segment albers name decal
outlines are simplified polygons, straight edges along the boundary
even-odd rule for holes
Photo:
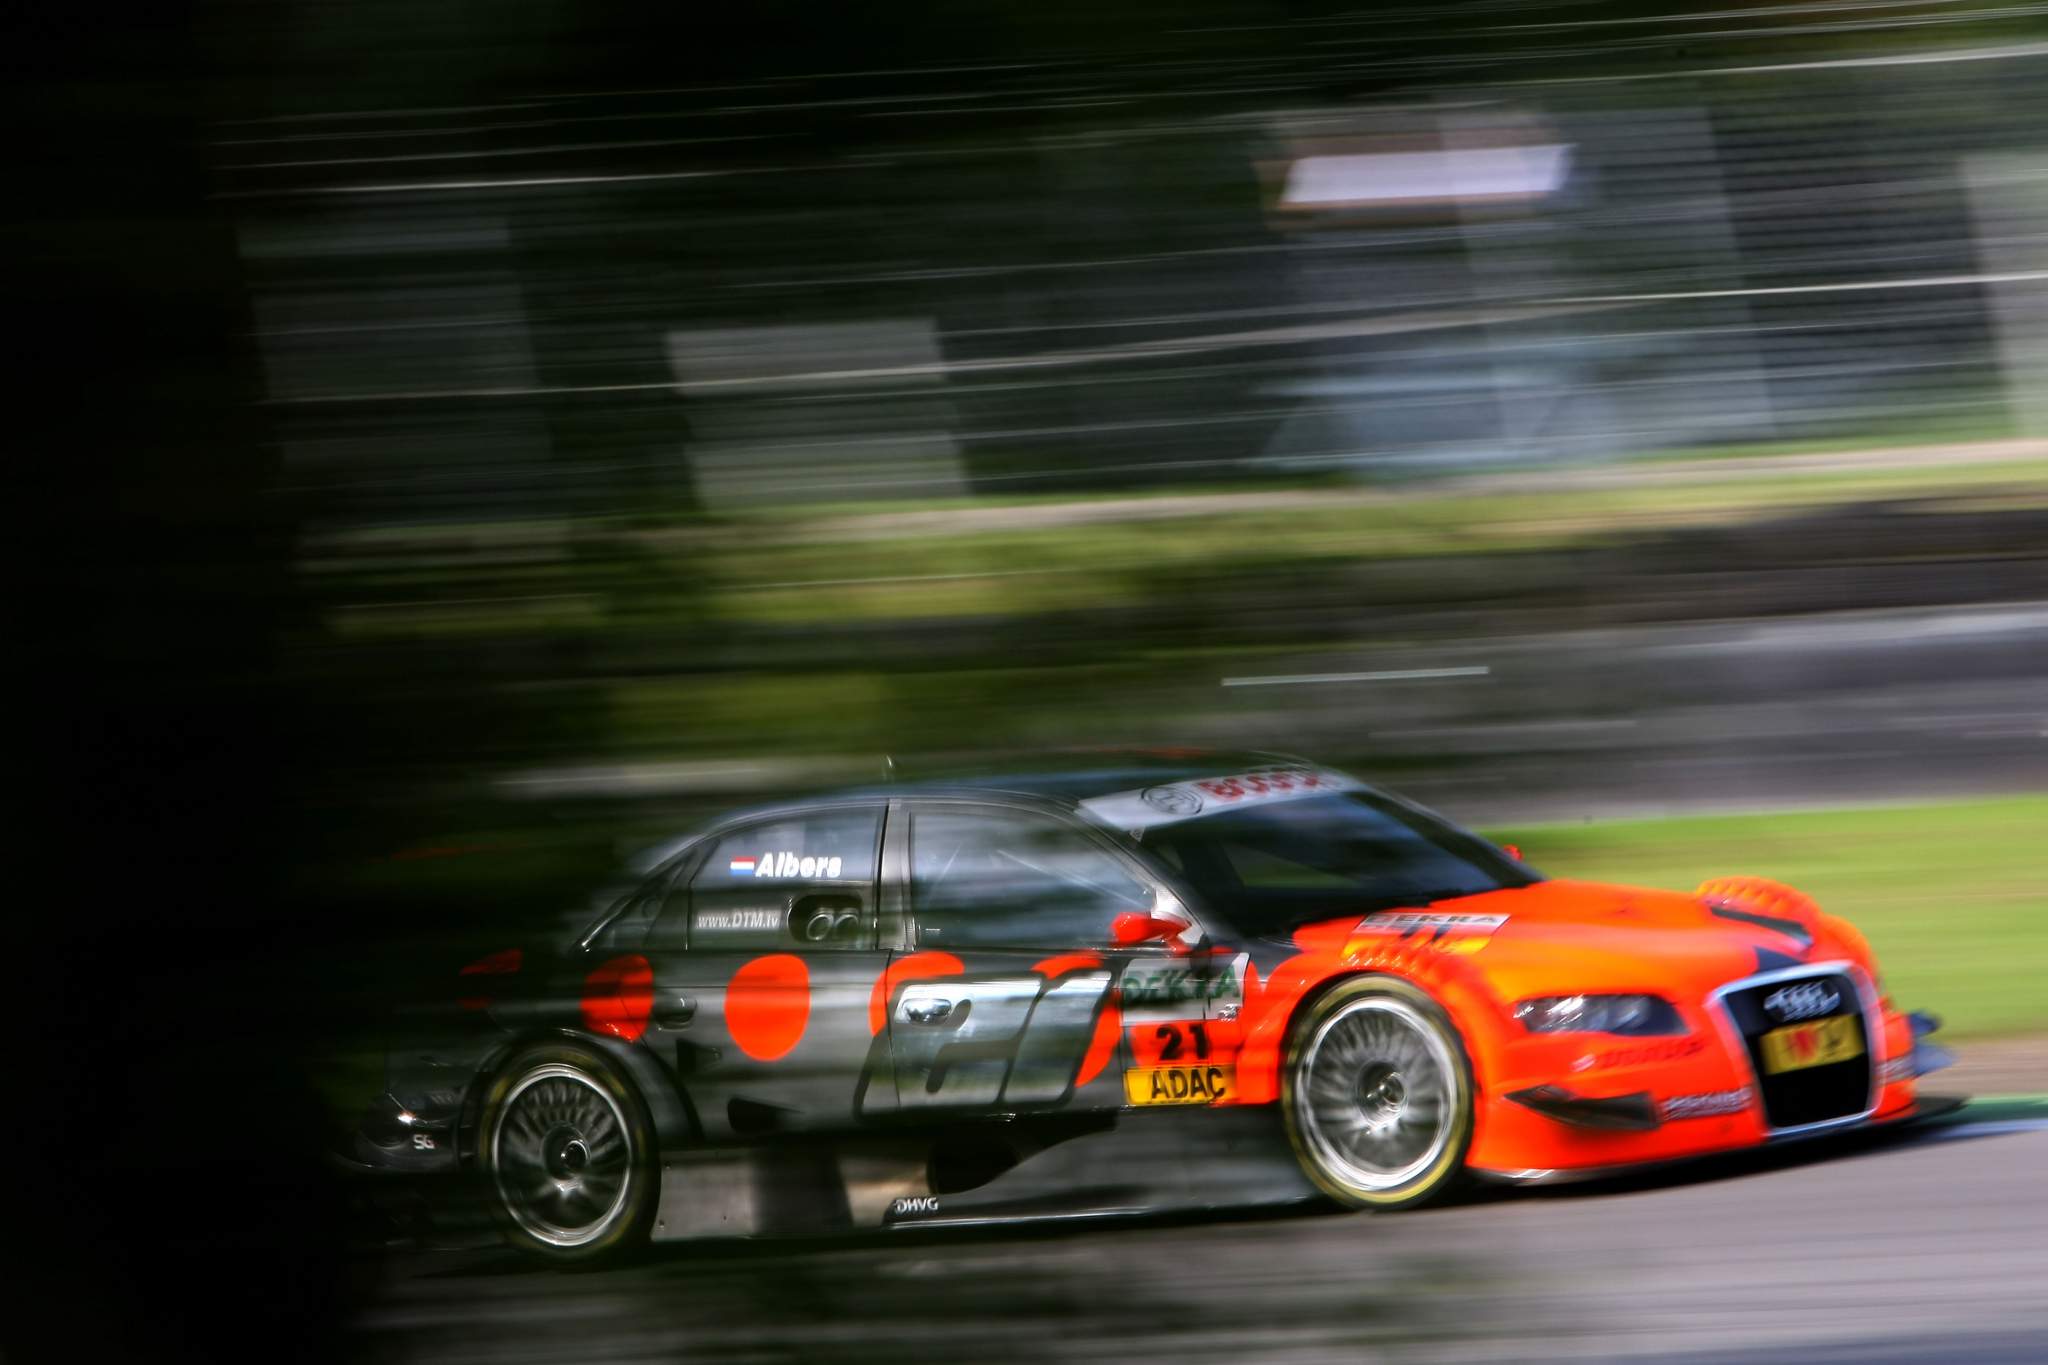
[[[843,857],[803,856],[785,850],[765,852],[759,857],[733,857],[729,863],[729,873],[734,876],[815,878],[836,879],[841,877]]]

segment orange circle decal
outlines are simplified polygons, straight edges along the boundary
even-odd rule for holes
[[[585,1027],[593,1032],[604,1033],[628,1042],[636,1041],[645,1033],[651,1012],[653,976],[648,960],[636,954],[610,959],[587,975],[581,1002],[581,1009]]]
[[[1032,971],[1051,979],[1070,972],[1099,968],[1102,964],[1101,957],[1088,951],[1061,955],[1048,958],[1033,965]]]
[[[869,1007],[870,1034],[879,1034],[885,1025],[889,1003],[895,987],[901,981],[963,974],[965,968],[960,959],[950,954],[936,951],[922,951],[890,962],[873,987]]]
[[[738,970],[728,984],[725,1007],[726,1026],[735,1044],[749,1057],[759,1061],[775,1061],[795,1048],[806,1028],[810,1006],[809,970],[800,956],[779,954],[753,959]]]

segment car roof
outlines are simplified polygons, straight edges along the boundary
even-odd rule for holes
[[[752,819],[786,815],[808,808],[845,802],[880,801],[910,797],[1023,797],[1070,810],[1090,798],[1168,783],[1240,773],[1277,765],[1317,766],[1298,756],[1272,752],[1170,748],[1037,751],[1028,755],[985,757],[976,766],[951,769],[942,764],[923,774],[903,774],[889,782],[819,790],[725,811],[709,822],[644,850],[628,862],[633,871],[649,871],[711,830]]]
[[[977,795],[1027,796],[1064,806],[1074,806],[1087,799],[1143,787],[1240,773],[1281,764],[1303,767],[1308,762],[1296,756],[1269,752],[1174,748],[1166,749],[1102,749],[1041,752],[1018,759],[988,759],[974,767],[905,774],[890,782],[818,793],[784,804],[929,795],[946,796]]]

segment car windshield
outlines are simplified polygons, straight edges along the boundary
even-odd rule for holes
[[[1306,923],[1347,913],[1411,906],[1530,884],[1538,875],[1479,838],[1388,797],[1368,791],[1348,791],[1225,811],[1155,827],[1142,834],[1141,843],[1173,866],[1210,907],[1241,934],[1280,936]]]

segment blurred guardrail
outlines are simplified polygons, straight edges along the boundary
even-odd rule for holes
[[[742,97],[701,90],[541,95],[512,108],[340,112],[223,124],[215,149],[223,195],[238,219],[274,416],[299,487],[344,506],[415,517],[640,504],[713,508],[1020,491],[1633,456],[1674,449],[2040,434],[2048,375],[2048,47],[1992,44],[1811,60],[1434,84],[1377,98],[1300,102],[1316,81],[1283,82],[1263,99],[1219,58],[1188,62],[1178,82],[1120,88],[1112,71],[1030,65],[982,74],[905,73],[831,100],[801,80]]]
[[[2048,430],[2048,53],[2034,5],[1753,6],[1698,15],[1506,4],[1252,19],[1219,2],[1159,24],[1118,12],[1084,41],[1034,11],[988,56],[871,60],[856,29],[763,31],[669,79],[632,79],[685,35],[651,10],[595,38],[563,11],[484,40],[398,5],[287,8],[301,26],[282,38],[252,17],[227,46],[262,73],[211,133],[217,203],[233,218],[314,621],[291,656],[335,723],[337,761],[382,767],[371,789],[436,790],[482,773],[525,795],[730,796],[920,747],[1206,738],[1385,761],[1390,778],[1504,780],[1458,768],[1466,748],[1523,755],[1516,790],[1587,776],[1629,794],[1682,758],[1708,800],[1788,788],[1772,697],[1804,695],[1843,792],[1939,771],[1942,783],[2033,781],[2024,746],[1892,741],[1892,715],[2016,711],[2021,638],[1940,697],[1918,692],[1910,642],[1848,679],[1825,648],[1745,674],[1716,731],[1656,687],[1676,663],[1610,671],[1555,655],[1594,645],[1657,659],[1649,632],[1730,616],[1949,608],[2048,597],[2027,487]],[[1389,692],[1220,687],[1220,678],[1483,666],[1491,681]],[[1814,718],[1867,700],[1873,721],[1849,739]],[[1480,647],[1521,632],[1551,644]]]

